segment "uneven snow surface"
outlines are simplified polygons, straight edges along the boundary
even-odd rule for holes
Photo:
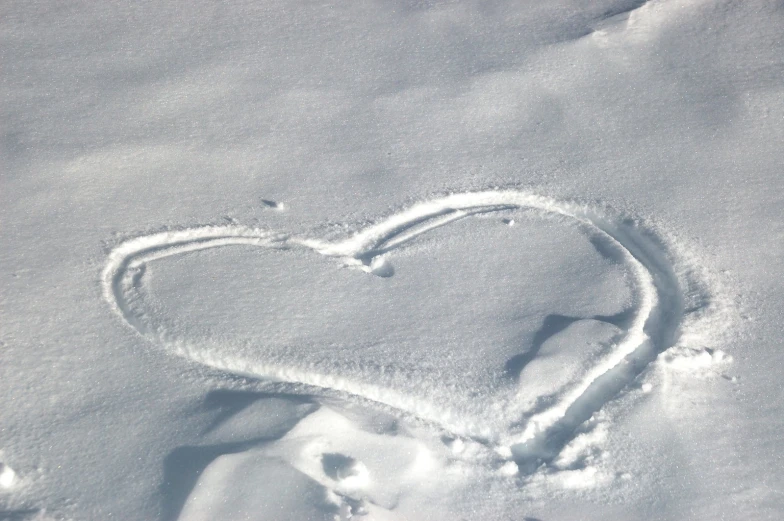
[[[784,512],[784,352],[781,348],[784,254],[784,5],[774,2],[600,0],[595,2],[280,2],[216,3],[6,2],[0,18],[0,241],[0,520],[488,520],[653,520],[780,519]]]

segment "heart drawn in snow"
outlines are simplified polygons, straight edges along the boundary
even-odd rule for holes
[[[454,194],[420,203],[360,231],[348,239],[332,242],[233,225],[191,228],[142,236],[122,243],[111,252],[102,275],[104,297],[119,316],[142,336],[170,351],[215,368],[246,376],[298,383],[359,396],[421,418],[455,434],[514,446],[522,454],[541,437],[555,438],[573,430],[642,370],[655,355],[673,344],[684,311],[680,285],[660,245],[639,228],[596,209],[517,191],[491,191]]]

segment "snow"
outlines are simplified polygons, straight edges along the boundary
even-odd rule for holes
[[[10,489],[14,484],[16,480],[16,475],[12,468],[4,464],[0,464],[0,487],[6,489]]]
[[[208,3],[8,3],[0,20],[0,180],[0,518],[31,520],[440,519],[779,519],[784,511],[784,408],[781,274],[784,267],[784,41],[784,9],[772,2],[602,0],[590,2],[543,2]]]

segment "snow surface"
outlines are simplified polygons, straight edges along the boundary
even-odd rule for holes
[[[0,519],[19,520],[559,520],[780,519],[784,511],[784,352],[782,344],[784,253],[784,6],[775,2],[597,0],[593,2],[134,2],[5,2],[0,19],[0,240]]]

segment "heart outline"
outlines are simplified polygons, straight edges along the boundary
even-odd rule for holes
[[[414,205],[360,231],[347,239],[331,242],[236,225],[189,228],[156,233],[131,239],[120,244],[111,251],[101,277],[104,298],[125,323],[147,340],[163,344],[179,355],[222,371],[258,379],[273,379],[341,392],[376,402],[435,424],[452,433],[476,439],[495,439],[495,444],[510,447],[515,458],[524,461],[549,459],[553,454],[552,444],[543,441],[560,437],[565,438],[613,396],[606,396],[607,381],[620,376],[626,385],[659,354],[676,343],[684,314],[684,291],[669,258],[673,255],[651,234],[631,221],[619,219],[590,206],[561,202],[551,198],[515,190],[453,193]],[[247,245],[269,248],[304,248],[328,257],[341,258],[347,264],[371,272],[372,260],[428,231],[471,215],[495,212],[509,209],[525,209],[556,214],[576,221],[611,249],[633,274],[636,311],[623,337],[607,357],[588,372],[574,388],[549,408],[529,418],[523,431],[513,435],[483,432],[481,426],[456,423],[446,412],[422,405],[420,401],[395,390],[344,380],[331,375],[314,374],[272,363],[262,364],[217,357],[180,338],[170,338],[143,321],[134,311],[134,290],[139,284],[147,262],[199,250],[235,245]]]

